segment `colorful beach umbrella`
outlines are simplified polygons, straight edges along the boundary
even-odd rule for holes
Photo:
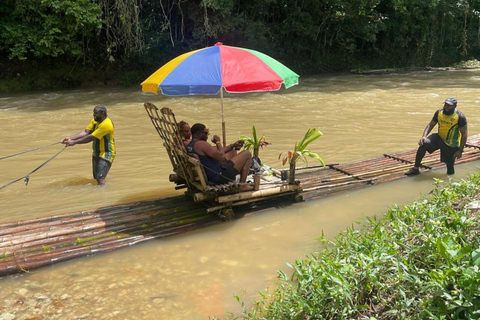
[[[142,91],[157,93],[159,89],[164,95],[171,96],[198,95],[214,95],[220,93],[221,105],[223,144],[226,145],[226,140],[223,101],[223,90],[232,93],[240,93],[270,91],[276,91],[280,89],[282,84],[287,88],[298,84],[299,75],[271,57],[257,51],[238,47],[226,46],[218,42],[215,46],[208,47],[183,54],[167,63],[155,72],[142,83]]]

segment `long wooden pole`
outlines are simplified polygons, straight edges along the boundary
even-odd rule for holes
[[[221,87],[220,90],[221,108],[222,127],[222,132],[223,146],[225,149],[226,145],[226,127],[224,117],[224,111],[223,94],[223,87]]]

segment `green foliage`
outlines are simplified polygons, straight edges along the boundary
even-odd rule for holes
[[[252,137],[244,136],[240,136],[240,140],[241,140],[245,141],[244,148],[246,150],[250,150],[257,149],[262,146],[266,144],[266,138],[265,136],[259,137],[257,134],[255,126],[253,126],[252,129]]]
[[[308,157],[316,159],[324,166],[324,162],[318,154],[306,149],[309,144],[316,140],[324,134],[315,128],[309,128],[306,133],[302,140],[296,143],[293,151],[288,151],[286,155],[282,159],[282,163],[284,166],[287,162],[291,164],[295,164],[298,160],[302,160],[308,164]],[[282,156],[282,154],[279,154],[279,160]]]
[[[112,62],[119,58],[125,59],[129,57],[137,57],[139,52],[143,51],[143,41],[140,17],[141,0],[98,0],[102,14],[102,31],[101,35],[105,42],[103,48],[104,55],[109,62]]]
[[[94,0],[77,0],[73,1],[57,0],[3,0],[0,9],[1,20],[0,25],[0,50],[7,54],[10,59],[24,60],[29,58],[56,57],[61,55],[74,56],[81,56],[83,52],[84,37],[89,36],[101,26],[98,17],[100,11],[98,6]]]
[[[325,71],[402,67],[447,66],[463,61],[478,59],[480,55],[479,29],[480,21],[480,0],[441,0],[429,1],[407,0],[305,0],[301,1],[279,0],[133,0],[3,0],[0,9],[0,56],[13,59],[7,62],[0,61],[2,79],[9,79],[15,86],[17,73],[32,72],[20,63],[13,67],[10,62],[30,60],[42,64],[43,60],[55,58],[62,64],[80,63],[88,67],[105,82],[110,79],[120,79],[116,82],[130,83],[136,78],[135,73],[148,75],[167,61],[187,51],[211,45],[217,42],[254,49],[265,53],[280,61],[299,73],[317,73]],[[84,80],[90,80],[88,72]]]
[[[126,87],[137,86],[140,82],[144,80],[145,76],[143,72],[136,70],[131,70],[133,71],[128,71],[123,74],[122,79],[122,86]]]
[[[352,227],[330,242],[321,237],[320,242],[327,247],[317,254],[289,265],[294,273],[290,279],[283,273],[279,273],[280,285],[271,295],[266,295],[250,309],[244,309],[241,319],[480,319],[480,231],[478,227],[480,220],[476,212],[471,212],[465,204],[478,199],[478,188],[480,184],[480,172],[467,179],[442,187],[439,180],[429,199],[425,198],[403,208],[395,207],[389,210],[383,219],[369,218],[361,227],[362,231]]]

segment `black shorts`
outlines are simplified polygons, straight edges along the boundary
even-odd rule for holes
[[[229,160],[226,161],[221,163],[222,170],[222,174],[220,178],[216,183],[219,184],[223,184],[235,181],[236,180],[236,176],[239,172],[234,168],[234,164],[233,161]]]
[[[440,161],[444,163],[448,166],[452,166],[455,161],[454,156],[459,147],[450,147],[442,140],[438,134],[433,134],[429,136],[428,135],[426,143],[422,146],[430,153],[432,153],[440,148]]]
[[[109,171],[112,163],[100,157],[94,156],[92,158],[93,177],[97,180],[100,179],[105,179]]]

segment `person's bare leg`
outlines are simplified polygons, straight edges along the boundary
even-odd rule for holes
[[[244,150],[233,157],[231,160],[234,164],[235,169],[240,173],[240,183],[245,183],[250,169],[251,161],[252,157],[250,152],[246,150]],[[253,186],[241,186],[241,191],[253,190]]]
[[[225,154],[225,158],[228,160],[231,160],[236,154],[237,156],[237,151],[236,149],[232,149],[232,150],[228,152]]]

